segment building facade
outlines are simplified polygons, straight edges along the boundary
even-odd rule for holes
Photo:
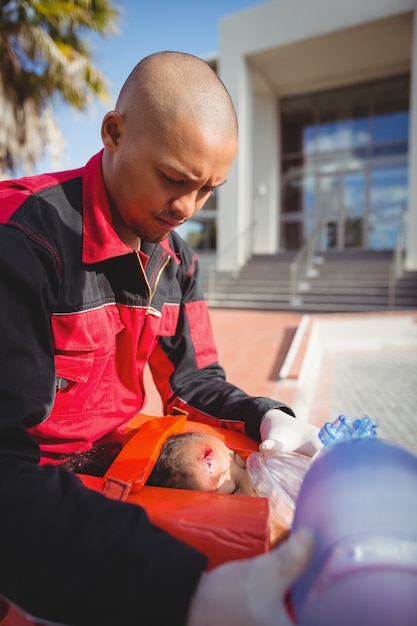
[[[316,250],[394,250],[399,233],[405,232],[405,267],[417,270],[417,25],[416,0],[352,0],[348,3],[341,0],[273,0],[238,13],[226,16],[220,20],[220,50],[213,64],[231,94],[238,116],[240,139],[238,153],[225,186],[219,189],[215,199],[197,216],[200,246],[206,249],[215,246],[217,268],[222,271],[236,271],[254,254],[268,254],[299,249],[313,238]]]

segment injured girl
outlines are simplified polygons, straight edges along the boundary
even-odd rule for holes
[[[164,443],[154,467],[145,484],[149,486],[200,491],[229,495],[266,497],[269,502],[271,532],[270,536],[271,546],[276,545],[288,535],[293,519],[296,499],[311,458],[294,452],[283,452],[273,448],[267,452],[251,452],[245,460],[229,447],[219,438],[210,434],[194,431],[186,431],[168,437]],[[74,455],[63,461],[63,467],[76,473],[103,476],[119,452],[104,446]]]
[[[229,448],[218,437],[198,432],[185,432],[170,436],[164,444],[154,467],[146,483],[149,486],[196,490],[222,494],[267,497],[270,505],[271,545],[276,545],[288,535],[294,512],[296,498],[311,458],[292,452],[276,452],[268,455],[258,452],[250,453],[246,462],[234,451]]]

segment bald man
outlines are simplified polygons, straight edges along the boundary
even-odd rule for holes
[[[198,276],[198,260],[194,251],[173,231],[200,210],[212,192],[225,183],[237,149],[237,122],[230,96],[216,74],[200,58],[177,52],[161,52],[143,59],[127,78],[114,109],[105,115],[102,126],[103,150],[78,169],[0,183],[0,326],[3,330],[0,387],[0,595],[42,622],[80,626],[181,625],[232,626],[228,596],[239,602],[234,611],[236,624],[269,624],[279,613],[286,624],[282,600],[286,588],[305,566],[312,545],[307,537],[296,537],[279,552],[204,574],[206,557],[152,525],[139,506],[115,501],[85,488],[76,476],[60,465],[69,458],[98,446],[108,451],[110,461],[120,449],[124,426],[141,409],[145,401],[144,368],[148,362],[167,414],[177,407],[186,410],[191,418],[241,429],[268,447],[276,445],[298,449],[311,446],[317,432],[296,421],[290,408],[271,398],[251,397],[227,382],[219,364]]]

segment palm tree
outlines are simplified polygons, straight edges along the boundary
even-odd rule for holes
[[[108,100],[108,89],[105,78],[92,64],[91,53],[85,35],[95,33],[104,36],[115,32],[119,10],[112,6],[109,0],[0,0],[0,178],[15,173],[18,168],[29,174],[38,160],[47,150],[55,161],[62,155],[63,139],[52,111],[53,100],[58,97],[76,109],[84,110],[95,96],[104,101]]]

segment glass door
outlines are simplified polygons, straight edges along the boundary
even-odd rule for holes
[[[366,237],[364,232],[366,205],[366,178],[364,172],[356,172],[342,175],[343,199],[342,213],[341,217],[342,223],[341,230],[342,228],[343,248],[363,248]]]
[[[319,237],[319,250],[324,251],[333,249],[340,250],[347,248],[362,248],[364,244],[364,219],[366,204],[366,196],[365,175],[362,171],[353,173],[339,173],[319,176],[317,180],[317,209]]]
[[[325,251],[333,249],[340,249],[342,246],[340,217],[342,201],[342,193],[341,178],[339,174],[320,175],[317,180],[317,205],[318,227],[318,243],[319,251]]]

